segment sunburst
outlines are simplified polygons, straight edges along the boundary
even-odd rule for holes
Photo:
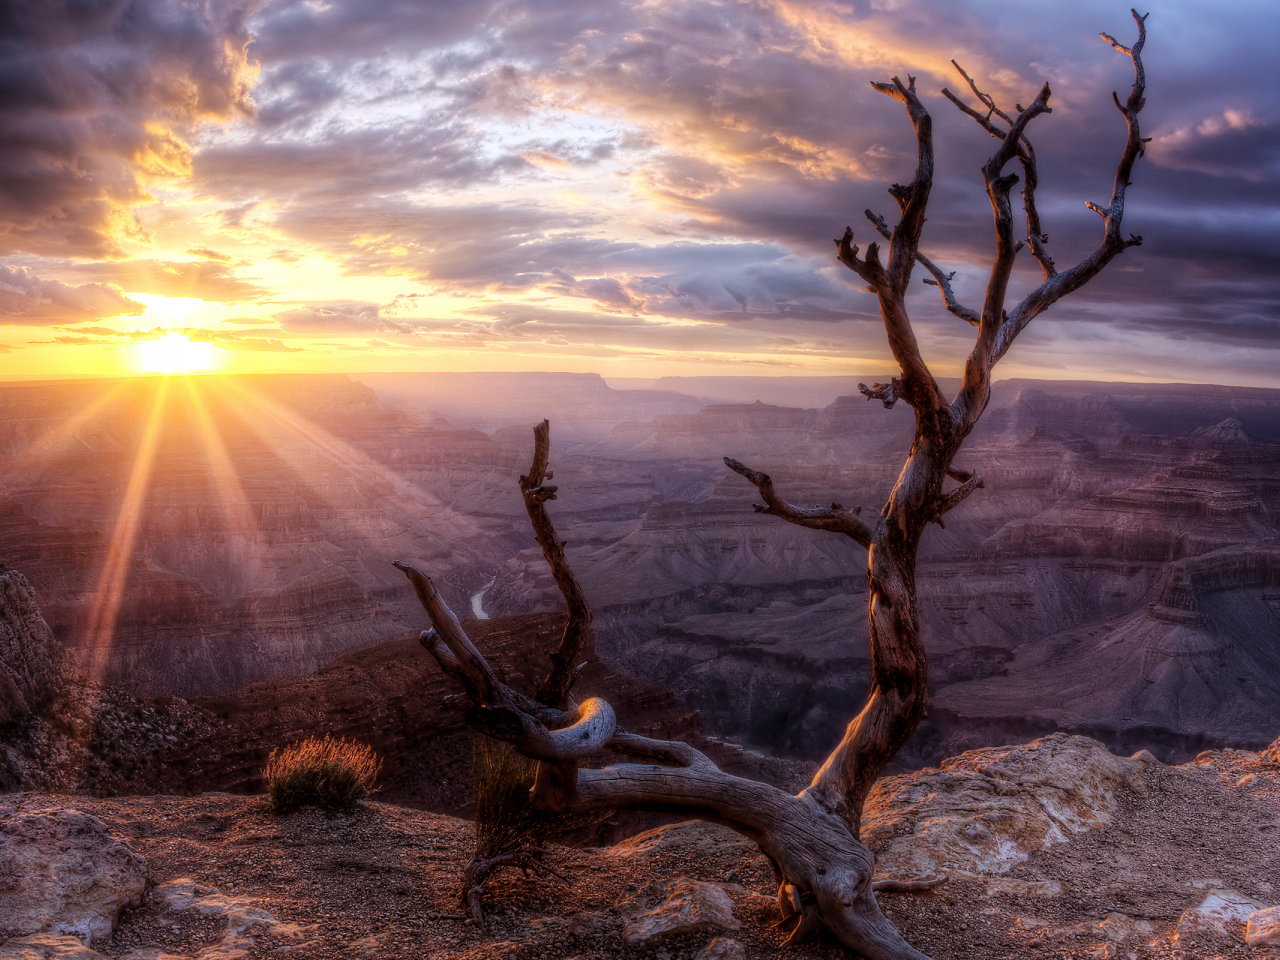
[[[212,343],[192,340],[180,332],[170,330],[155,339],[142,340],[134,345],[135,363],[140,372],[169,375],[207,371],[215,369],[220,366],[219,350]]]

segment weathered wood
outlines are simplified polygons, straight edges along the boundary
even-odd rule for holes
[[[788,945],[824,926],[850,948],[873,960],[926,960],[880,913],[873,892],[930,890],[946,879],[872,881],[873,855],[858,841],[863,805],[873,782],[922,721],[928,706],[927,665],[918,616],[916,562],[923,531],[984,485],[977,473],[955,467],[953,461],[989,401],[992,369],[1030,319],[1092,278],[1123,250],[1141,241],[1120,238],[1125,193],[1134,162],[1143,153],[1137,118],[1144,102],[1145,18],[1132,11],[1140,35],[1131,49],[1102,37],[1132,60],[1136,82],[1125,104],[1114,98],[1129,128],[1108,208],[1092,206],[1104,221],[1104,237],[1089,257],[1061,272],[1049,256],[1036,202],[1036,156],[1026,131],[1033,120],[1050,112],[1047,83],[1028,107],[1007,113],[956,65],[986,112],[974,110],[949,91],[943,93],[1000,143],[981,170],[994,217],[996,250],[980,312],[959,304],[946,274],[919,250],[933,174],[932,120],[915,92],[914,78],[873,86],[904,105],[917,137],[917,166],[911,183],[890,188],[902,214],[894,229],[868,210],[866,216],[888,243],[888,263],[881,263],[878,243],[872,241],[861,258],[850,227],[837,242],[837,259],[864,281],[879,302],[887,340],[901,376],[859,390],[888,407],[903,399],[916,417],[912,447],[883,508],[870,524],[841,506],[798,507],[779,496],[769,475],[726,457],[725,465],[752,483],[765,501],[755,509],[800,526],[842,534],[867,548],[872,681],[868,700],[805,790],[795,797],[773,786],[730,776],[688,744],[652,740],[619,730],[609,705],[593,699],[576,706],[570,695],[573,664],[589,641],[590,613],[544,505],[557,491],[548,485],[549,424],[536,426],[533,466],[519,482],[535,533],[569,608],[570,621],[546,681],[534,700],[499,682],[426,576],[407,564],[396,563],[409,577],[435,629],[423,634],[424,644],[471,699],[470,724],[539,761],[531,799],[545,810],[575,813],[630,809],[670,813],[727,825],[757,843],[773,865],[783,923],[791,926]],[[921,353],[904,302],[914,264],[929,272],[949,311],[978,329],[956,397],[947,405]],[[1015,257],[1025,245],[1039,263],[1045,280],[1008,313],[1004,307]],[[1019,178],[1003,171],[1015,159],[1022,168],[1027,238],[1015,241],[1010,191]],[[605,750],[637,760],[597,769],[579,769],[576,760]]]
[[[801,526],[844,534],[863,546],[869,546],[873,531],[866,523],[860,520],[856,512],[851,512],[834,503],[830,508],[797,507],[780,498],[776,493],[770,476],[747,466],[727,456],[724,461],[729,468],[747,479],[756,486],[765,502],[763,506],[757,506],[757,512],[767,513]]]
[[[882,268],[873,243],[862,261],[857,258],[851,229],[839,243],[839,260],[865,280],[879,299],[891,347],[902,372],[901,381],[862,391],[889,403],[900,394],[916,410],[913,446],[875,527],[868,551],[872,686],[866,706],[849,725],[844,737],[820,769],[809,789],[818,802],[848,818],[857,832],[866,795],[875,777],[915,730],[927,709],[927,669],[919,628],[914,565],[925,524],[938,521],[983,484],[979,477],[956,471],[951,463],[990,399],[991,369],[1030,319],[1096,275],[1118,253],[1137,242],[1119,239],[1125,187],[1142,143],[1137,124],[1146,82],[1139,53],[1145,40],[1145,18],[1133,11],[1140,35],[1132,50],[1110,42],[1134,61],[1135,87],[1121,108],[1130,132],[1117,172],[1111,205],[1104,211],[1105,237],[1095,252],[1070,270],[1058,272],[1044,249],[1045,239],[1035,204],[1035,154],[1025,133],[1030,122],[1049,111],[1050,88],[1046,84],[1029,106],[1012,115],[1001,110],[963,70],[959,71],[988,112],[973,111],[947,90],[943,93],[1001,142],[982,169],[995,222],[996,250],[981,313],[976,315],[978,331],[957,396],[946,411],[918,399],[931,397],[919,384],[931,379],[918,356],[900,346],[908,341],[896,327],[906,321],[897,294],[918,257],[919,221],[906,215],[889,234],[903,254]],[[1006,316],[1004,304],[1014,260],[1022,244],[1014,240],[1009,192],[1018,178],[1003,171],[1016,158],[1029,175],[1023,196],[1029,244],[1047,279]],[[917,132],[920,160],[912,190],[890,189],[896,200],[920,195],[933,161],[921,104],[897,81],[875,87],[903,103]],[[942,289],[948,309],[972,323],[974,316]],[[889,229],[880,218],[867,214],[882,236]],[[961,485],[944,492],[943,480],[952,475]],[[944,275],[936,267],[930,271],[938,284]],[[991,120],[993,115],[1006,123],[1003,129]]]
[[[551,478],[548,469],[550,450],[549,421],[544,420],[533,428],[535,443],[534,455],[529,473],[520,477],[520,487],[530,522],[556,584],[566,602],[568,617],[558,648],[551,655],[552,667],[536,694],[537,700],[550,706],[567,707],[570,702],[570,692],[576,676],[575,669],[590,646],[592,615],[581,588],[568,562],[565,552],[565,543],[558,538],[545,506],[546,500],[555,499],[557,488],[544,486],[542,480]]]
[[[469,911],[478,929],[486,931],[482,902],[485,883],[495,871],[505,868],[518,868],[527,876],[533,874],[555,877],[567,883],[566,879],[545,862],[546,850],[538,847],[524,847],[490,856],[474,856],[464,866],[460,881],[459,898],[464,908]]]
[[[587,700],[575,713],[577,723],[559,730],[549,730],[535,717],[515,706],[522,698],[496,678],[489,689],[490,701],[474,701],[466,719],[487,735],[513,744],[521,753],[541,761],[537,775],[556,782],[534,784],[533,801],[561,813],[583,814],[620,809],[644,810],[696,817],[731,827],[760,845],[804,903],[816,905],[806,915],[832,930],[847,945],[876,960],[928,960],[905,941],[877,907],[872,888],[873,855],[855,838],[847,823],[804,796],[793,796],[773,786],[725,774],[708,757],[687,744],[659,741],[615,730],[603,744],[601,715],[613,716],[602,701]],[[407,563],[395,564],[413,582],[437,633],[457,622],[424,575]],[[580,769],[571,761],[588,749],[659,760],[661,764],[622,763],[600,770]],[[482,883],[464,879],[463,895],[470,908],[477,911]],[[494,676],[477,651],[482,666],[473,666],[489,677]],[[474,682],[466,687],[469,695],[486,688]]]

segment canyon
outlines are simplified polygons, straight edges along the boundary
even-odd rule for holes
[[[697,729],[762,753],[803,762],[824,756],[866,692],[865,558],[854,544],[753,514],[754,489],[722,466],[727,455],[770,473],[789,501],[879,508],[910,440],[910,412],[854,396],[857,377],[795,383],[796,406],[787,406],[784,379],[700,378],[623,391],[590,374],[393,375],[0,383],[0,559],[26,576],[54,639],[86,676],[141,698],[173,696],[215,704],[272,697],[378,645],[410,643],[425,622],[408,586],[389,561],[403,558],[432,573],[455,611],[467,616],[482,589],[485,615],[549,614],[561,607],[526,520],[515,479],[529,466],[531,421],[552,415],[554,519],[595,612],[599,668],[674,698],[671,715],[696,711]],[[926,537],[919,569],[922,624],[932,663],[932,714],[899,762],[916,767],[969,748],[1069,730],[1178,763],[1208,747],[1261,748],[1280,730],[1280,390],[1180,385],[1053,383],[1004,380],[958,464],[981,474],[986,486]],[[420,797],[418,803],[453,808],[456,797]]]

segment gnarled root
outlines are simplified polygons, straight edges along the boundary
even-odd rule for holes
[[[465,865],[460,884],[459,897],[464,908],[469,911],[478,929],[485,931],[485,924],[482,907],[482,898],[485,883],[491,874],[502,868],[519,868],[526,877],[536,874],[540,876],[552,876],[567,883],[565,878],[544,861],[546,850],[535,847],[524,847],[487,857],[475,856]]]

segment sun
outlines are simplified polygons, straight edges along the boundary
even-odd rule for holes
[[[219,352],[212,343],[193,341],[180,333],[169,331],[157,339],[140,341],[134,345],[135,362],[140,372],[168,374],[188,373],[213,369],[220,365]]]

